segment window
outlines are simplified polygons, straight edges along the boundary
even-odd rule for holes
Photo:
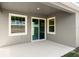
[[[55,17],[50,17],[52,18],[48,18],[47,21],[47,30],[48,34],[56,34],[56,21]]]
[[[27,16],[15,14],[9,13],[9,34],[10,36],[19,35],[23,35],[27,34]]]

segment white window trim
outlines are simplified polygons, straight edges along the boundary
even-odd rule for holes
[[[16,14],[10,13],[9,14],[9,36],[13,36],[22,35],[27,35],[27,16],[23,15]],[[11,16],[16,16],[21,17],[25,17],[25,32],[23,33],[11,33]]]
[[[48,18],[47,21],[47,33],[50,34],[56,34],[56,18],[54,17],[50,17],[52,18]],[[49,21],[50,19],[54,19],[54,32],[49,32]]]

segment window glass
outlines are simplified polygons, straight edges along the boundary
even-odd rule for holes
[[[54,32],[54,26],[49,26],[49,32]]]
[[[51,17],[53,18],[48,18],[48,22],[47,20],[48,24],[48,28],[47,26],[48,30],[47,28],[49,34],[54,34],[56,31],[56,26],[55,21],[55,17]]]
[[[10,24],[9,29],[10,27],[9,31],[11,31],[8,33],[13,34],[17,34],[18,36],[19,32],[21,34],[22,33],[26,33],[27,32],[26,25],[27,27],[26,22],[27,24],[26,20],[26,16],[14,14],[9,14],[9,18],[10,16],[9,21],[10,19],[9,26]]]
[[[21,33],[25,32],[25,19],[26,18],[22,17],[11,16],[11,33]]]
[[[49,20],[49,25],[54,25],[54,19],[50,19],[52,20]]]

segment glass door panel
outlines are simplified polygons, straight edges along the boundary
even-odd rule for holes
[[[40,26],[39,27],[39,38],[41,39],[45,39],[45,20],[40,19],[39,22]]]
[[[32,39],[34,40],[38,40],[38,30],[39,24],[38,23],[38,19],[32,19]]]

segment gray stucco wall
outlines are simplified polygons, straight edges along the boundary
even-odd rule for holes
[[[69,14],[65,12],[58,12],[60,13],[55,13],[51,15],[51,17],[54,16],[56,17],[56,34],[55,35],[53,34],[47,34],[47,40],[52,40],[52,41],[60,43],[66,45],[74,47],[76,47],[76,19],[75,21],[76,17],[75,14]],[[48,15],[48,17],[49,17],[49,16]]]
[[[43,18],[47,16],[35,14],[27,14],[20,12],[15,11],[14,13],[14,11],[2,10],[0,13],[0,47],[3,46],[11,45],[21,43],[26,43],[31,42],[31,16],[39,17],[43,17]],[[47,38],[46,36],[47,40],[49,40],[60,43],[66,45],[72,46],[75,47],[76,45],[76,28],[75,30],[76,27],[75,14],[69,14],[65,12],[57,12],[59,13],[55,13],[53,14],[48,16],[48,17],[51,16],[49,17],[55,16],[56,18],[56,34],[55,35],[49,34],[47,34]],[[27,15],[28,16],[27,23],[27,35],[12,36],[9,36],[9,28],[7,27],[9,27],[8,23],[9,25],[8,20],[9,22],[8,18],[8,14],[9,12],[12,13],[20,14]]]
[[[16,12],[12,11],[4,10],[0,12],[0,47],[3,46],[11,45],[20,43],[24,43],[31,42],[31,16],[40,17],[45,17],[43,15],[31,14],[33,15],[29,14],[25,14],[21,12],[18,12],[14,11]],[[20,14],[27,15],[28,16],[27,23],[27,35],[23,35],[13,36],[9,36],[9,18],[8,20],[9,14],[7,13],[11,13]]]
[[[76,47],[79,47],[79,12],[77,12],[76,15]]]

